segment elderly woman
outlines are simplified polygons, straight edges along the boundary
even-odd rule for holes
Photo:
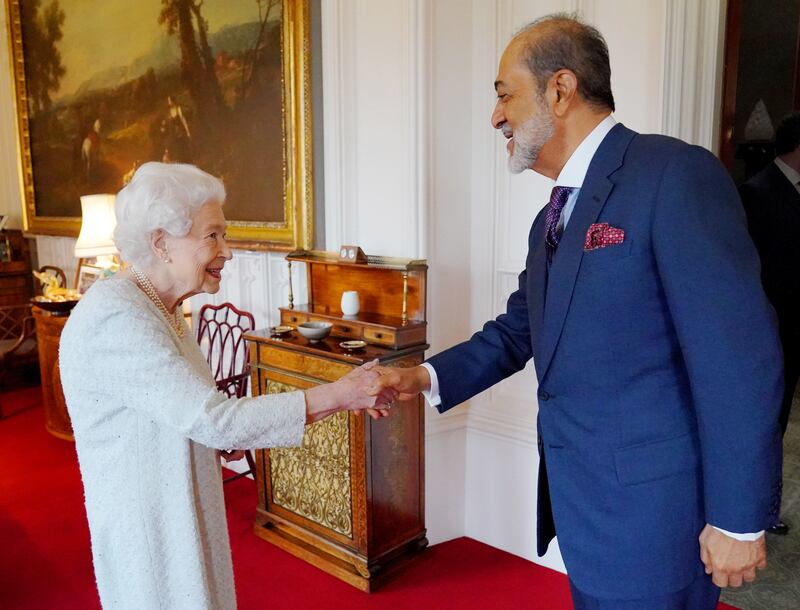
[[[129,269],[91,287],[71,315],[61,337],[60,362],[63,388],[72,421],[84,487],[96,579],[104,608],[235,609],[233,574],[217,449],[300,446],[305,424],[344,409],[368,409],[393,399],[390,395],[373,396],[377,374],[370,363],[334,383],[299,392],[248,398],[229,398],[217,391],[209,367],[183,321],[180,304],[188,296],[219,291],[222,269],[232,255],[225,240],[224,189],[220,181],[191,165],[144,164],[117,197],[115,242]],[[386,412],[372,410],[373,417]]]

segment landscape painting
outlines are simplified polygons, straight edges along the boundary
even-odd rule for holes
[[[297,245],[305,224],[310,232],[310,165],[306,131],[309,127],[306,73],[307,36],[306,22],[305,0],[22,0],[7,0],[9,12],[26,192],[26,219],[32,232],[75,234],[80,215],[80,195],[117,192],[138,166],[147,161],[191,163],[223,179],[228,195],[225,211],[236,239]]]

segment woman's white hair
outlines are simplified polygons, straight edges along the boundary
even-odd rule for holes
[[[117,224],[114,233],[114,240],[122,259],[136,266],[149,267],[157,258],[151,247],[151,234],[160,228],[175,237],[183,237],[190,231],[195,213],[206,203],[213,201],[222,205],[225,200],[225,188],[220,180],[192,165],[149,162],[138,168],[130,182],[117,194],[115,206]]]

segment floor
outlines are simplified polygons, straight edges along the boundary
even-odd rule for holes
[[[782,505],[782,515],[785,522],[794,527],[787,536],[768,535],[768,567],[755,582],[736,590],[730,589],[723,592],[722,600],[742,610],[797,610],[800,606],[800,393],[795,396],[790,422],[784,440],[784,487]]]
[[[241,479],[224,486],[239,610],[271,608],[306,610],[503,610],[510,608],[525,610],[568,610],[571,606],[567,576],[468,538],[452,540],[427,549],[415,561],[397,571],[385,586],[367,595],[254,536],[253,531],[257,487],[251,479]],[[38,391],[25,394],[23,402],[32,407],[0,422],[0,610],[94,610],[100,607],[94,581],[81,482],[73,444],[46,433]]]
[[[225,486],[231,544],[240,610],[270,607],[362,610],[479,609],[567,610],[571,607],[566,576],[465,537],[430,548],[379,591],[367,596],[252,535],[255,484],[247,478]],[[0,422],[0,572],[0,608],[27,610],[85,610],[99,607],[93,576],[81,484],[73,445],[46,434],[38,389],[17,394],[15,403],[28,409]],[[799,526],[786,538],[769,537],[770,566],[757,584],[735,592],[725,592],[723,600],[736,608],[781,610],[800,607],[800,404],[787,434],[784,509],[786,520]]]

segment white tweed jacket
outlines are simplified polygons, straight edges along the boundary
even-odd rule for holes
[[[102,604],[105,609],[145,610],[150,609],[231,609],[236,607],[231,559],[217,449],[295,446],[302,442],[305,418],[305,401],[301,392],[230,400],[216,390],[211,372],[189,330],[182,341],[154,305],[130,280],[119,278],[95,283],[72,312],[60,341],[61,382],[73,426],[84,487],[96,580]]]

